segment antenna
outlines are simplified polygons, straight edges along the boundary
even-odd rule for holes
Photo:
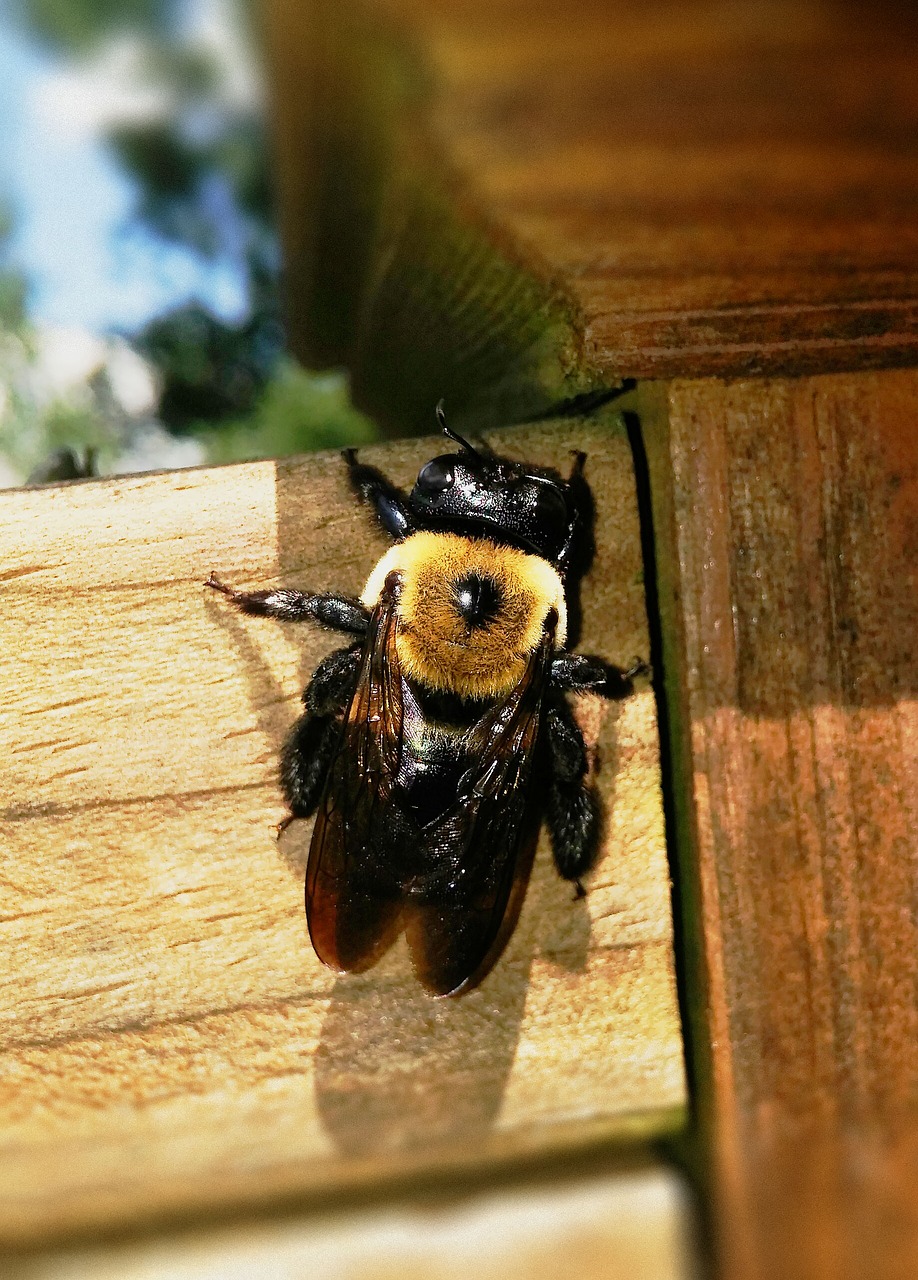
[[[466,440],[447,424],[445,414],[444,401],[441,397],[435,408],[436,418],[444,434],[456,442],[468,453],[477,460],[483,463],[484,459]]]

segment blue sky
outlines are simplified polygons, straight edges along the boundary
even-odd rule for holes
[[[85,128],[75,127],[65,109],[55,110],[64,100],[53,92],[69,68],[28,43],[0,3],[0,199],[12,206],[16,227],[10,254],[15,265],[25,270],[30,285],[29,310],[33,322],[87,328],[94,332],[133,331],[153,316],[195,297],[227,321],[238,318],[244,305],[243,284],[230,265],[207,266],[190,253],[128,227],[134,199],[132,187],[109,158],[99,137]]]

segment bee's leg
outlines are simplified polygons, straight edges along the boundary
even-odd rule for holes
[[[361,651],[359,646],[334,650],[319,664],[303,694],[306,711],[290,731],[282,752],[280,770],[281,787],[291,813],[279,826],[279,834],[293,819],[310,816],[318,806],[341,729],[340,715],[344,712],[352,694],[360,662]]]
[[[633,679],[639,676],[648,676],[652,673],[649,664],[636,658],[629,669],[624,670],[606,662],[602,659],[575,653],[562,652],[552,660],[551,678],[555,688],[573,692],[589,692],[614,700],[624,699],[634,692]]]
[[[319,804],[341,729],[340,721],[335,716],[315,716],[307,712],[295,724],[289,734],[282,751],[279,776],[282,791],[289,808],[289,815],[278,825],[278,835],[295,819],[308,817],[315,811]]]
[[[230,588],[212,573],[203,585],[223,593],[244,613],[287,621],[314,621],[327,628],[361,636],[365,635],[369,622],[369,611],[359,600],[341,594],[325,593],[305,593],[290,589],[276,588],[251,592],[242,592]]]
[[[562,877],[574,882],[578,897],[585,893],[580,878],[592,868],[598,852],[600,831],[600,811],[593,789],[584,781],[587,767],[586,750],[581,732],[563,695],[557,693],[547,711],[547,729],[550,754],[550,775],[547,795],[546,816],[556,867]]]
[[[361,645],[335,650],[328,654],[317,667],[302,696],[307,712],[315,716],[326,716],[340,714],[346,709],[356,682],[361,656]]]
[[[415,532],[416,527],[408,508],[406,495],[388,480],[386,476],[376,468],[358,462],[355,450],[349,449],[342,452],[349,469],[349,478],[353,489],[361,499],[373,505],[380,523],[389,535],[399,541]]]
[[[569,527],[567,537],[559,557],[559,568],[567,573],[577,582],[589,568],[595,554],[594,527],[594,505],[591,490],[584,476],[585,452],[574,452],[574,462],[568,481],[568,493],[573,502],[575,515]]]

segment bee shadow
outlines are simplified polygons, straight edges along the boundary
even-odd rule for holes
[[[461,1146],[467,1152],[469,1142],[490,1132],[500,1111],[517,1046],[529,981],[529,957],[502,972],[500,982],[486,983],[463,997],[434,999],[421,988],[411,973],[392,974],[393,968],[407,969],[407,957],[402,943],[374,974],[338,980],[332,993],[315,1059],[316,1102],[325,1128],[342,1154],[355,1157],[425,1153]]]

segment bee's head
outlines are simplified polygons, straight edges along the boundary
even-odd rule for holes
[[[445,433],[460,444],[461,452],[439,456],[422,466],[408,500],[411,511],[421,527],[435,531],[454,531],[470,536],[483,536],[534,553],[556,566],[565,567],[582,516],[573,485],[552,470],[515,462],[476,450],[445,424],[441,401],[436,414]]]

